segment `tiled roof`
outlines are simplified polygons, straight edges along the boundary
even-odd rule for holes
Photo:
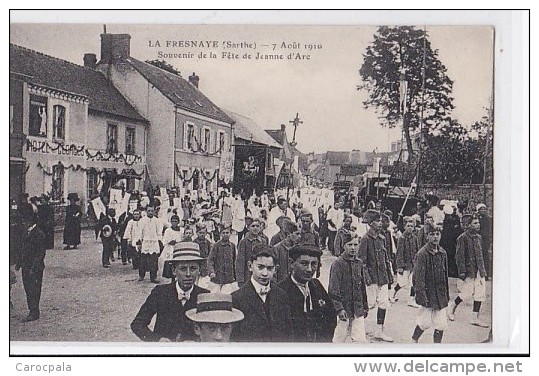
[[[65,92],[84,96],[89,99],[89,109],[138,121],[148,123],[108,80],[103,74],[95,70],[16,45],[10,43],[10,72],[27,76],[28,82],[39,86],[43,86]]]
[[[374,162],[374,158],[377,157],[381,158],[381,165],[388,165],[388,157],[390,153],[388,152],[372,153],[374,152],[368,152],[366,153],[367,165],[372,165]]]
[[[265,130],[275,141],[281,145],[284,145],[285,141],[285,135],[283,131],[279,129],[275,130],[271,129],[272,130]]]
[[[326,159],[330,165],[344,165],[349,163],[350,157],[349,158],[350,153],[346,151],[342,152],[334,151],[328,151],[326,157]]]
[[[223,111],[213,103],[199,90],[190,83],[181,77],[177,75],[159,68],[148,63],[142,62],[136,59],[130,57],[125,60],[171,101],[180,108],[221,121],[232,124],[233,120]]]
[[[234,128],[234,137],[242,139],[248,141],[252,141],[256,143],[271,146],[269,147],[281,148],[281,146],[260,127],[251,119],[228,110],[223,110],[231,119],[235,121]]]

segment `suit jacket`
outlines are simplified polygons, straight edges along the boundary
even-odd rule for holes
[[[336,312],[332,300],[323,286],[318,279],[312,279],[308,284],[312,305],[312,310],[306,314],[304,311],[304,295],[292,280],[289,275],[285,280],[278,285],[282,289],[286,292],[290,304],[291,310],[293,338],[293,342],[331,342],[333,337],[336,324]]]
[[[237,323],[232,332],[231,340],[238,342],[289,342],[293,339],[291,313],[287,294],[275,284],[271,283],[271,288],[264,303],[256,291],[251,281],[249,279],[240,289],[232,293],[233,306],[243,312],[245,316],[243,320]]]
[[[198,286],[194,286],[189,300],[183,306],[178,298],[178,294],[176,288],[176,282],[168,284],[156,286],[152,291],[141,308],[131,324],[131,329],[137,337],[146,342],[156,342],[164,337],[174,341],[194,341],[196,337],[194,331],[191,321],[185,316],[185,312],[192,308],[196,308],[197,294],[210,292]],[[149,325],[154,315],[157,315],[153,331],[148,328]]]
[[[16,264],[18,266],[33,272],[45,269],[44,259],[46,254],[45,240],[45,236],[41,229],[36,225],[30,232],[26,231],[23,232],[21,247]]]
[[[101,230],[101,232],[100,236],[104,245],[106,243],[110,244],[114,244],[115,241],[118,228],[118,225],[115,218],[111,218],[107,215],[102,214],[99,221],[99,226]],[[108,238],[103,235],[103,228],[105,225],[109,225],[111,227],[112,231],[112,235]]]

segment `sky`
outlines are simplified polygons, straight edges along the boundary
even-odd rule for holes
[[[374,109],[364,109],[362,103],[369,93],[355,89],[361,83],[358,71],[363,61],[362,55],[376,32],[376,26],[291,26],[259,25],[194,25],[118,24],[106,23],[107,33],[127,33],[131,35],[131,56],[140,60],[159,59],[159,53],[195,53],[193,58],[164,58],[186,78],[194,71],[200,78],[199,89],[218,106],[251,118],[264,129],[279,129],[281,124],[286,124],[288,137],[291,141],[293,132],[290,122],[298,112],[302,124],[298,125],[296,137],[298,150],[319,152],[358,149],[364,151],[385,151],[390,149],[390,142],[401,138],[401,130],[382,128]],[[427,31],[433,48],[438,49],[440,59],[447,69],[447,75],[454,81],[453,92],[455,109],[452,115],[463,124],[470,124],[484,116],[491,97],[493,68],[493,29],[487,26],[428,26]],[[100,35],[103,31],[103,24],[10,24],[10,42],[82,65],[84,53],[95,53],[100,59]],[[218,48],[180,47],[166,47],[167,41],[192,41],[218,41]],[[257,52],[268,55],[296,53],[310,56],[309,60],[254,60]],[[222,59],[222,52],[239,53],[239,59]],[[216,52],[217,58],[198,58],[198,52],[208,53]],[[235,43],[239,48],[224,49],[226,42]],[[241,43],[256,44],[256,49],[242,48]],[[251,54],[252,60],[241,59],[245,53]],[[314,49],[309,51],[308,45],[313,45]],[[155,47],[158,40],[161,47]]]

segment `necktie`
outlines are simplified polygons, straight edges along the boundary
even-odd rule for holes
[[[183,292],[179,292],[178,295],[178,299],[181,301],[182,305],[186,305],[185,304],[190,298],[190,293]]]
[[[307,285],[297,284],[304,296],[304,308],[305,312],[309,312],[312,309],[311,304],[309,291]]]
[[[264,286],[262,287],[261,288],[259,294],[262,296],[267,295],[269,293],[270,289],[270,287],[268,286]]]

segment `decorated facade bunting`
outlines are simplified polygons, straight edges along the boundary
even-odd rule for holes
[[[60,161],[53,164],[56,165],[60,165],[64,167],[64,170],[80,171],[85,172],[93,172],[99,175],[105,173],[115,172],[115,169],[106,168],[100,169],[93,167],[85,168],[79,164],[75,165],[74,164],[66,165]],[[144,174],[144,170],[138,173],[133,169],[125,169],[118,175],[126,175],[137,178],[142,178]],[[48,176],[52,176],[52,172],[50,172],[48,167],[37,161],[37,167],[41,169],[44,174]],[[26,168],[29,169],[30,165],[29,163]]]
[[[121,153],[110,154],[98,150],[96,151],[86,149],[85,145],[76,144],[76,143],[67,144],[59,142],[40,139],[39,137],[28,137],[26,144],[26,151],[34,153],[53,154],[63,155],[75,157],[86,157],[86,160],[91,161],[111,161],[117,163],[123,163],[128,166],[131,166],[136,163],[142,163],[143,159],[141,155],[132,155]]]
[[[209,156],[214,156],[219,154],[223,151],[222,149],[223,145],[220,145],[218,150],[214,152],[209,152],[202,147],[202,141],[198,141],[196,135],[193,135],[193,139],[188,145],[190,150],[196,153],[202,153]]]
[[[218,169],[212,171],[205,171],[202,169],[193,169],[190,177],[187,177],[187,172],[183,174],[177,163],[175,165],[175,170],[176,174],[179,178],[181,180],[186,183],[190,183],[193,179],[195,177],[198,175],[198,177],[203,179],[208,183],[213,181],[218,175],[219,171]]]

